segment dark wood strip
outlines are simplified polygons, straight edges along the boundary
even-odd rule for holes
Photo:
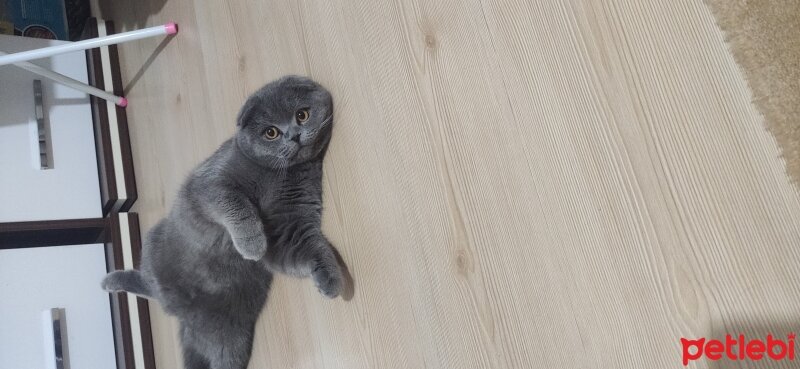
[[[152,337],[151,324],[149,310],[149,304],[147,300],[142,298],[138,298],[138,306],[140,317],[140,325],[142,340],[145,369],[154,369],[156,368],[153,342]]]
[[[107,220],[103,218],[89,218],[87,219],[74,219],[43,221],[15,222],[0,223],[0,249],[8,249],[32,247],[39,247],[82,244],[99,243],[105,242],[108,236],[106,231],[107,225]]]
[[[112,314],[112,324],[114,331],[115,347],[117,358],[117,369],[135,369],[131,330],[131,324],[127,298],[127,294],[123,293],[110,294]],[[124,269],[121,235],[119,224],[119,215],[116,213],[111,213],[109,228],[111,235],[111,243],[106,245],[107,269],[109,272]]]
[[[155,369],[155,360],[151,328],[149,309],[149,304],[146,298],[137,298],[137,302],[139,313],[140,325],[145,369]],[[142,241],[139,224],[138,214],[134,213],[128,213],[131,244],[133,261],[135,269],[139,269],[141,261]]]
[[[91,96],[90,101],[93,120],[100,186],[103,214],[108,215],[117,200],[117,192],[115,178],[115,171],[111,147],[110,132],[107,109],[105,100]],[[86,51],[89,83],[100,89],[105,89],[104,85],[100,51],[97,47]],[[84,33],[86,38],[98,37],[96,18],[91,18],[87,23]]]
[[[136,200],[138,195],[136,185],[132,152],[130,141],[127,116],[124,108],[116,106],[117,119],[120,143],[120,148],[123,168],[120,169],[124,175],[126,191],[124,195],[126,199],[119,211],[128,211]],[[124,91],[122,84],[118,50],[116,45],[109,45],[109,51],[111,70],[111,75],[114,93],[121,96]],[[109,35],[115,33],[113,22],[106,21],[106,30]]]
[[[139,222],[139,218],[137,213],[127,213],[128,217],[130,236],[131,245],[132,249],[132,256],[134,268],[139,270],[140,266],[142,243],[142,238],[140,232]]]
[[[124,340],[123,336],[122,325],[121,305],[119,297],[115,294],[109,294],[110,305],[112,320],[112,326],[114,342],[116,362],[117,369],[125,369],[125,353],[123,345]],[[115,260],[117,255],[114,249],[113,242],[108,242],[105,247],[106,253],[106,259],[107,271],[111,272],[117,269]]]

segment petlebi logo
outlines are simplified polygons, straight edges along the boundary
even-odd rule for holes
[[[698,360],[704,357],[712,361],[723,360],[741,361],[746,360],[759,361],[763,359],[772,360],[795,360],[795,333],[789,333],[784,341],[781,337],[775,337],[771,334],[767,335],[766,339],[750,339],[741,334],[737,337],[726,335],[724,341],[713,339],[709,340],[705,338],[691,339],[681,338],[683,366],[687,366],[690,361]]]

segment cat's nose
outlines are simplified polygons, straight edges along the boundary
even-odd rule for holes
[[[293,141],[299,144],[300,142],[300,133],[298,133],[294,135],[291,139]]]

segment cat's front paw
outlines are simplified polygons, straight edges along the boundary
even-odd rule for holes
[[[239,237],[233,238],[233,244],[236,249],[245,259],[252,260],[259,260],[263,258],[267,249],[267,241],[264,234],[257,234],[253,236]]]
[[[343,287],[343,276],[339,265],[334,263],[333,265],[319,265],[312,273],[312,277],[316,286],[321,294],[329,298],[334,298],[340,295]]]

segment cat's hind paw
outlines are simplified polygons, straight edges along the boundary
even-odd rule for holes
[[[340,268],[338,264],[333,265],[322,265],[313,270],[312,277],[316,286],[320,293],[326,297],[333,299],[341,294],[343,287],[343,276]]]

